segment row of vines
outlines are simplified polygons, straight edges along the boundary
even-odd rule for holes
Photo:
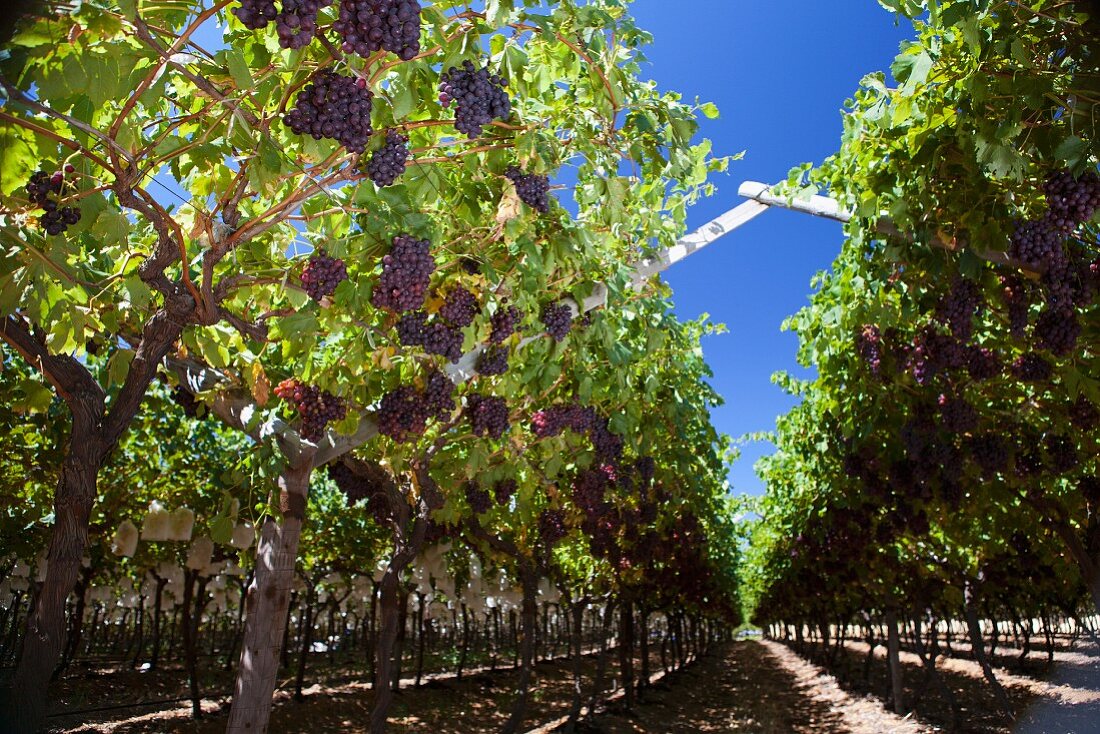
[[[943,690],[958,724],[959,704],[935,669],[943,654],[964,654],[978,663],[1002,708],[1010,706],[995,673],[990,647],[1013,634],[1025,657],[1034,636],[1052,652],[1061,639],[1093,633],[1100,604],[1100,341],[1100,178],[1097,171],[1100,74],[1100,19],[1094,2],[903,1],[881,3],[912,20],[916,33],[891,66],[895,87],[881,73],[867,76],[845,110],[841,149],[819,166],[795,169],[788,184],[792,196],[823,189],[852,212],[845,244],[830,273],[819,275],[811,304],[787,322],[800,338],[800,362],[818,370],[814,380],[781,379],[801,404],[779,420],[775,437],[778,451],[758,466],[768,486],[745,567],[743,589],[756,621],[809,653],[811,635],[822,658],[835,660],[846,639],[887,648],[893,682],[886,691],[898,713],[906,711],[898,652],[904,646],[920,657],[927,681]]]
[[[731,443],[710,424],[711,390],[699,340],[716,326],[676,319],[663,284],[634,277],[631,265],[676,242],[691,203],[712,190],[707,175],[728,165],[695,138],[698,114],[716,115],[712,105],[689,105],[639,75],[646,33],[635,26],[622,0],[540,2],[493,0],[473,11],[465,2],[398,0],[320,2],[133,0],[116,4],[91,1],[22,17],[0,51],[0,308],[3,357],[0,630],[4,691],[0,718],[12,732],[44,728],[51,681],[83,658],[154,668],[170,657],[187,671],[194,716],[201,715],[203,672],[223,667],[234,673],[228,731],[265,731],[280,670],[295,668],[299,696],[311,658],[342,659],[374,683],[370,731],[382,732],[400,676],[515,662],[518,672],[505,731],[516,732],[525,720],[535,659],[601,650],[589,708],[603,692],[603,663],[614,638],[627,702],[648,682],[651,643],[667,669],[684,663],[741,621],[735,513],[724,479]],[[571,722],[581,710],[579,666]]]

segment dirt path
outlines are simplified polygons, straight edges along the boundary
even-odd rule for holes
[[[599,716],[595,723],[602,734],[680,734],[734,732],[814,734],[914,734],[935,730],[889,713],[876,699],[853,697],[840,688],[834,679],[781,645],[767,641],[744,641],[730,645],[686,670],[676,673],[649,695],[632,716],[610,713]]]

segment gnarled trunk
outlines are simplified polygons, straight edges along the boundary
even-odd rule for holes
[[[502,730],[502,734],[515,734],[523,722],[528,704],[530,684],[534,659],[534,641],[537,623],[537,606],[536,597],[538,589],[538,576],[532,568],[525,568],[520,571],[523,594],[521,617],[522,621],[518,644],[521,664],[519,678],[516,690],[516,699],[509,717]]]
[[[228,734],[254,734],[267,730],[287,618],[301,529],[304,517],[312,468],[312,452],[306,452],[301,461],[286,469],[279,480],[282,516],[282,525],[269,518],[264,524],[257,549],[256,572],[246,600],[247,611],[243,644],[227,730]]]

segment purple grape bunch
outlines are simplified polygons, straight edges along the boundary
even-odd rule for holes
[[[509,351],[507,347],[499,345],[493,345],[488,347],[479,355],[476,366],[478,373],[485,375],[497,375],[504,374],[508,368]]]
[[[241,0],[241,4],[231,10],[244,26],[252,30],[260,30],[264,28],[279,15],[274,0]]]
[[[371,124],[373,92],[367,88],[365,80],[325,70],[317,74],[310,83],[296,97],[294,108],[285,114],[284,121],[296,134],[309,135],[317,140],[324,138],[334,139],[351,152],[362,154],[373,131]]]
[[[461,67],[451,67],[442,74],[440,89],[440,102],[447,108],[452,101],[456,104],[455,129],[473,139],[480,136],[483,126],[495,119],[506,119],[511,113],[511,101],[504,89],[507,85],[507,80],[490,73],[487,68],[477,69],[468,59]]]
[[[313,385],[306,384],[295,378],[289,378],[276,386],[275,392],[278,397],[292,403],[300,418],[300,434],[305,440],[314,441],[321,438],[328,423],[341,420],[346,416],[346,404],[342,399]]]
[[[549,211],[549,180],[547,176],[532,174],[525,174],[517,167],[513,166],[506,169],[505,176],[513,182],[518,196],[524,203],[540,212],[545,213]]]
[[[368,177],[379,187],[391,186],[405,170],[409,155],[408,136],[392,131],[387,131],[384,145],[373,153],[367,167]]]
[[[492,499],[489,491],[480,487],[476,482],[471,481],[466,483],[465,488],[465,498],[472,511],[478,515],[488,512],[492,507]]]
[[[320,249],[310,256],[300,278],[301,285],[308,295],[314,300],[319,302],[325,297],[334,293],[338,285],[348,278],[346,266],[343,260],[328,256],[324,249]]]
[[[431,275],[435,268],[435,262],[430,253],[430,241],[418,239],[406,234],[395,236],[391,250],[383,259],[382,273],[372,293],[372,306],[396,312],[404,312],[422,307],[427,293]]]
[[[472,431],[476,435],[485,435],[494,439],[500,439],[509,428],[507,404],[504,399],[499,397],[476,394],[471,394],[466,397],[466,415],[470,422]]]
[[[64,182],[64,172],[60,171],[52,173],[39,169],[31,178],[26,187],[30,201],[45,211],[39,218],[39,225],[51,236],[64,233],[68,227],[79,222],[81,215],[78,207],[68,206],[59,206],[58,201]],[[65,171],[71,173],[75,169],[70,165],[66,165]]]
[[[490,317],[491,333],[489,339],[490,343],[495,344],[500,344],[513,334],[521,317],[521,312],[516,306],[507,306],[500,309]]]
[[[439,310],[439,316],[452,326],[459,328],[467,326],[473,322],[480,309],[476,296],[466,288],[457,287],[450,290]]]
[[[382,50],[393,52],[406,62],[420,53],[421,15],[421,4],[416,0],[341,0],[338,20],[333,24],[333,28],[342,38],[342,50],[346,53],[355,53],[367,59],[372,53]]]
[[[403,385],[383,396],[376,417],[379,432],[399,442],[407,442],[422,434],[425,430],[429,419],[442,420],[449,417],[455,408],[454,385],[441,371],[433,370],[425,377],[423,390],[413,385]]]
[[[462,355],[463,335],[461,331],[435,319],[430,319],[422,309],[404,314],[399,320],[396,326],[399,340],[403,346],[419,346],[428,353],[445,357],[453,363],[458,361]]]
[[[1094,170],[1078,177],[1067,171],[1061,171],[1050,176],[1043,186],[1048,208],[1047,216],[1054,228],[1067,233],[1071,232],[1081,224],[1090,220],[1100,204],[1100,178]]]
[[[277,36],[282,47],[288,49],[298,49],[303,48],[311,42],[317,31],[317,17],[320,10],[331,4],[332,0],[282,0],[281,10],[275,18]]]
[[[548,304],[543,309],[540,319],[549,335],[556,341],[560,341],[566,337],[571,329],[573,320],[572,312],[569,306],[562,304]]]

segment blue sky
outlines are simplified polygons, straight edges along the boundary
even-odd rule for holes
[[[909,22],[899,23],[873,0],[743,2],[738,0],[636,0],[631,7],[639,26],[654,34],[654,42],[646,51],[650,75],[664,88],[716,103],[722,114],[718,121],[703,120],[702,135],[713,140],[715,154],[726,155],[746,150],[745,158],[715,180],[720,192],[690,210],[689,226],[692,230],[740,202],[736,188],[744,179],[776,183],[796,164],[820,161],[838,148],[841,130],[840,109],[865,73],[888,69],[902,40],[914,37]],[[728,326],[730,333],[706,338],[704,352],[715,373],[714,386],[727,402],[713,414],[717,429],[733,436],[774,429],[775,419],[794,403],[769,379],[777,369],[803,375],[796,362],[797,337],[780,331],[781,321],[807,303],[812,274],[828,267],[842,243],[841,225],[788,211],[771,210],[704,250],[675,265],[664,275],[674,290],[675,311],[684,319],[705,313]],[[729,475],[735,493],[760,494],[764,488],[751,467],[757,458],[772,451],[769,444],[748,445]]]

